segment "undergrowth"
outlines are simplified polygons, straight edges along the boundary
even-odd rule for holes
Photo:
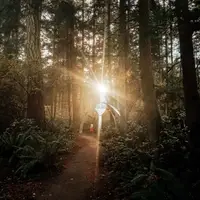
[[[72,149],[74,142],[74,135],[63,122],[48,121],[44,130],[40,129],[32,120],[26,119],[21,120],[13,122],[10,127],[5,130],[0,136],[0,152],[2,164],[6,165],[14,171],[14,175],[26,178],[34,174],[34,175],[46,171],[59,169],[62,165],[61,156],[67,154]]]
[[[172,120],[168,116],[163,119],[163,129],[161,133],[160,140],[156,147],[149,142],[145,125],[134,123],[134,122],[130,125],[127,133],[122,135],[110,128],[105,131],[101,139],[101,154],[100,167],[103,173],[102,181],[106,179],[107,185],[102,192],[97,191],[97,192],[100,199],[128,199],[143,199],[147,200],[164,199],[168,200],[181,199],[198,199],[200,195],[198,191],[200,179],[199,166],[198,166],[191,162],[191,152],[187,136],[188,132],[187,127],[183,126],[182,122],[173,125]],[[155,152],[157,152],[157,157],[155,160]]]

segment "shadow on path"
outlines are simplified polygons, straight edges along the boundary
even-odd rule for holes
[[[81,147],[65,164],[65,170],[59,176],[52,180],[51,184],[41,196],[36,199],[38,200],[84,200],[87,192],[89,188],[91,188],[95,180],[96,157],[97,141],[93,136],[82,135],[78,137],[77,144]]]

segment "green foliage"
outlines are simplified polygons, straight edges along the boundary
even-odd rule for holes
[[[188,191],[184,184],[171,173],[168,171],[160,168],[156,168],[153,170],[151,170],[145,173],[138,174],[136,175],[131,179],[125,182],[119,184],[120,186],[121,187],[111,189],[114,194],[114,199],[135,200],[137,199],[142,200],[147,200],[162,199],[169,200],[182,199],[187,200],[192,199],[191,193]]]
[[[69,152],[72,147],[74,138],[70,132],[65,132],[63,126],[57,127],[56,131],[55,133],[55,129],[50,133],[50,126],[48,131],[44,131],[37,127],[33,121],[28,119],[24,119],[20,121],[16,121],[1,135],[0,140],[0,145],[1,155],[8,160],[9,165],[15,169],[15,174],[25,177],[31,173],[35,172],[39,172],[42,170],[49,170],[55,167],[59,167],[60,157],[63,153]]]
[[[25,106],[26,92],[24,88],[25,84],[24,80],[25,80],[21,64],[18,62],[14,60],[9,60],[3,56],[0,56],[0,100],[1,98],[0,107],[0,132],[2,132],[16,119],[21,118],[24,116]]]
[[[132,123],[128,133],[124,135],[109,132],[102,137],[102,148],[101,167],[105,168],[108,172],[108,177],[107,177],[113,188],[115,199],[164,199],[168,200],[175,199],[189,199],[190,197],[188,190],[188,178],[190,175],[190,163],[189,158],[190,154],[190,150],[187,137],[188,131],[186,127],[182,127],[181,123],[174,126],[172,124],[172,118],[166,117],[162,119],[164,124],[159,143],[155,146],[148,141],[146,128],[142,125],[137,125],[137,123]],[[153,162],[156,166],[152,165]],[[181,115],[179,119],[182,119]]]
[[[134,182],[133,188],[136,184],[138,188],[139,187],[140,187],[139,191],[135,192],[131,195],[129,199],[145,199],[152,200],[156,198],[157,199],[170,199],[168,200],[175,199],[188,199],[190,198],[188,193],[185,189],[184,184],[180,183],[180,181],[171,173],[163,169],[157,168],[155,168],[154,171],[151,171],[147,174],[141,174],[135,178],[133,180],[137,178],[138,179],[137,177],[143,177],[142,182]]]

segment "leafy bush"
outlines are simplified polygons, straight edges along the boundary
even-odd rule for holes
[[[122,135],[118,133],[112,133],[112,129],[102,137],[102,144],[101,167],[107,171],[108,182],[112,184],[114,196],[114,199],[157,199],[156,195],[161,199],[189,199],[189,191],[182,195],[184,191],[189,188],[191,189],[191,183],[189,179],[191,174],[190,153],[190,149],[187,136],[188,132],[187,128],[180,125],[173,126],[170,118],[166,118],[164,121],[164,125],[161,134],[160,140],[156,147],[151,145],[148,139],[146,127],[133,122],[129,128],[129,133]],[[155,161],[154,157],[156,151],[159,156]],[[156,165],[152,171],[152,162]],[[183,190],[183,185],[187,188]],[[176,187],[182,188],[178,190]]]
[[[0,107],[0,133],[2,133],[15,119],[19,118],[23,118],[25,112],[26,91],[24,71],[22,65],[19,61],[13,60],[9,60],[2,56],[0,56],[0,100],[1,98]]]
[[[154,168],[153,170],[148,173],[144,174],[140,174],[134,177],[131,181],[131,187],[135,189],[136,189],[137,192],[133,192],[128,199],[132,199],[136,200],[142,199],[140,200],[146,199],[150,200],[159,199],[171,200],[172,199],[184,199],[182,200],[190,199],[190,195],[185,188],[184,184],[183,184],[171,173],[165,170],[158,168]]]
[[[53,167],[58,167],[60,156],[63,153],[69,152],[72,147],[74,138],[71,133],[63,131],[65,130],[61,125],[59,130],[58,128],[56,132],[50,132],[50,127],[48,131],[44,131],[37,127],[33,121],[28,119],[24,119],[20,121],[15,121],[0,137],[0,151],[2,156],[7,159],[10,166],[14,167],[15,173],[25,177],[30,173],[40,171],[43,169],[50,169]]]

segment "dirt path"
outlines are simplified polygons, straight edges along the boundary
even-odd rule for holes
[[[87,192],[89,188],[91,188],[92,184],[95,180],[96,157],[96,153],[97,143],[96,139],[90,136],[83,135],[79,137],[77,142],[80,147],[80,149],[67,161],[64,172],[58,177],[53,180],[52,179],[52,183],[47,189],[37,200],[84,200],[86,195],[88,196]]]

